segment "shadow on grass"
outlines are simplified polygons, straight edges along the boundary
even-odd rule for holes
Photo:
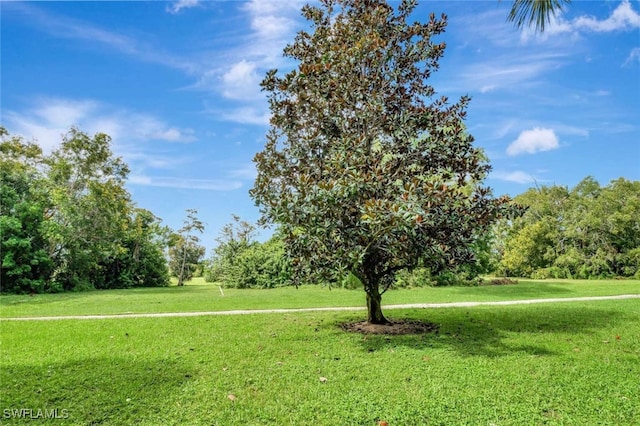
[[[174,360],[164,360],[140,362],[121,358],[90,358],[85,360],[66,363],[51,364],[46,366],[4,366],[0,375],[3,390],[0,399],[0,405],[3,410],[33,409],[32,415],[36,415],[37,409],[58,410],[58,415],[68,415],[62,423],[97,425],[102,424],[133,424],[155,420],[142,418],[143,413],[159,413],[166,408],[166,402],[181,387],[187,385],[192,378],[192,373]],[[16,423],[33,424],[34,420],[27,417],[22,419],[12,418]],[[60,419],[48,419],[53,424],[62,424]]]
[[[491,308],[424,310],[411,310],[401,317],[390,317],[391,320],[409,319],[435,323],[439,328],[437,332],[419,334],[394,336],[388,335],[366,335],[360,340],[364,350],[372,352],[392,347],[403,346],[417,349],[438,348],[449,348],[465,356],[499,357],[518,353],[541,356],[559,354],[548,344],[543,346],[539,343],[541,334],[565,334],[569,340],[572,335],[593,332],[599,329],[607,328],[614,324],[621,313],[617,311],[598,309],[575,305],[551,306],[515,306],[507,308]],[[522,343],[514,344],[509,342],[511,333],[521,333],[517,340]]]

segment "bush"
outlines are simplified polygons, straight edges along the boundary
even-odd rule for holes
[[[264,243],[253,243],[236,256],[233,264],[214,260],[208,269],[207,274],[207,279],[222,279],[226,286],[234,288],[271,288],[284,286],[290,284],[291,272],[291,265],[286,255],[282,241],[275,237]]]
[[[225,263],[221,258],[214,258],[205,263],[203,272],[203,276],[206,282],[220,282],[224,281],[224,274],[228,267]]]
[[[394,288],[411,288],[432,286],[435,284],[431,277],[431,273],[429,268],[420,267],[413,270],[414,271],[405,270],[399,271],[396,275],[396,280],[394,284]]]
[[[571,275],[567,273],[567,270],[556,266],[551,267],[538,269],[531,274],[531,279],[563,279],[567,278]]]
[[[346,289],[358,289],[362,287],[362,283],[361,282],[356,276],[351,273],[349,273],[340,283],[340,287]]]

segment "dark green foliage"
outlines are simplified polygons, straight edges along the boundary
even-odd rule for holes
[[[125,236],[132,209],[132,203],[130,197],[124,186],[129,170],[122,160],[112,154],[110,147],[111,140],[107,135],[99,133],[92,137],[76,129],[72,128],[64,137],[60,146],[44,161],[47,168],[47,178],[46,185],[52,199],[51,219],[47,224],[47,237],[54,248],[53,255],[55,267],[52,279],[65,290],[92,288],[91,278],[101,273],[101,263],[118,256]]]
[[[236,215],[232,215],[233,222],[224,226],[217,240],[218,244],[214,250],[214,255],[205,268],[205,280],[209,282],[219,282],[230,288],[271,288],[289,285],[291,281],[291,265],[285,251],[281,235],[277,232],[271,239],[264,243],[254,241],[255,226]]]
[[[517,202],[528,207],[526,214],[509,225],[501,243],[505,249],[499,265],[499,272],[508,275],[538,278],[602,278],[618,276],[640,277],[639,259],[640,243],[640,182],[619,178],[603,188],[592,177],[587,177],[572,189],[560,186],[544,187],[530,190],[515,198]]]
[[[256,242],[252,244],[239,254],[234,265],[229,271],[224,282],[226,286],[238,288],[271,288],[283,286],[290,284],[291,280],[291,267],[286,255],[283,244],[281,239],[275,237],[264,243],[260,243]]]
[[[423,266],[437,273],[473,261],[472,245],[480,235],[484,235],[495,220],[507,213],[508,197],[495,199],[482,183],[490,168],[482,151],[474,146],[464,124],[469,97],[452,104],[445,96],[434,100],[435,90],[425,82],[437,68],[446,44],[434,40],[446,28],[446,17],[437,18],[432,15],[427,23],[411,23],[410,16],[416,1],[401,1],[396,10],[383,0],[323,0],[319,6],[305,6],[302,14],[310,21],[312,32],[299,32],[294,42],[285,48],[284,54],[298,63],[297,69],[279,77],[276,70],[269,72],[261,85],[268,93],[272,118],[265,149],[255,156],[258,175],[251,194],[261,209],[264,222],[278,224],[293,265],[294,279],[298,282],[338,282],[350,273],[358,277],[366,293],[369,322],[386,323],[380,308],[381,294],[393,283],[396,271]]]
[[[231,274],[236,265],[239,256],[256,242],[254,240],[256,229],[254,225],[242,219],[237,215],[232,214],[232,222],[227,224],[221,229],[220,234],[216,239],[217,245],[214,249],[213,257],[208,261],[204,274],[205,280],[209,282],[222,282],[229,283],[232,279]]]
[[[41,157],[41,151],[36,145],[25,143],[20,138],[4,138],[9,135],[0,127],[0,135],[3,139],[0,148],[0,283],[1,292],[24,293],[42,292],[46,289],[47,279],[52,271],[53,263],[48,253],[48,245],[43,233],[43,224],[48,201],[47,196],[37,187],[41,177],[33,162],[37,162]]]
[[[126,238],[121,244],[121,249],[117,255],[107,259],[101,263],[98,272],[91,280],[95,288],[99,289],[145,287],[160,287],[169,285],[169,272],[162,248],[158,241],[162,230],[159,223],[159,219],[150,212],[143,209],[136,209],[136,213]]]
[[[54,292],[70,290],[76,291],[98,288],[119,288],[168,285],[168,272],[163,253],[162,231],[157,220],[150,212],[135,208],[124,185],[129,171],[125,163],[111,153],[109,136],[97,133],[93,138],[74,128],[63,138],[61,146],[49,156],[44,156],[37,145],[25,142],[19,137],[11,137],[0,127],[2,139],[0,146],[0,188],[1,284],[3,292]]]

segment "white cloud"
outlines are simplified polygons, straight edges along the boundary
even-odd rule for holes
[[[555,35],[571,33],[571,39],[579,38],[580,32],[601,32],[630,31],[640,28],[640,14],[634,10],[631,4],[628,0],[623,0],[612,12],[610,16],[603,20],[599,20],[591,16],[580,16],[570,21],[565,19],[561,16],[553,17],[542,33],[530,28],[524,28],[521,34],[521,41],[525,42],[532,39],[536,39],[544,41]]]
[[[115,144],[125,144],[140,141],[190,142],[196,139],[192,129],[182,129],[168,125],[160,119],[149,114],[118,108],[92,100],[82,100],[55,98],[39,98],[31,107],[21,111],[3,111],[8,129],[13,133],[36,139],[45,152],[50,152],[60,144],[63,135],[67,133],[70,127],[75,126],[81,130],[90,134],[101,132],[109,135],[113,140]]]
[[[262,97],[259,85],[261,78],[256,71],[257,67],[255,63],[247,61],[243,59],[235,64],[222,76],[223,85],[223,94],[226,98],[241,100],[248,100]]]
[[[270,112],[265,109],[247,106],[234,109],[229,109],[219,115],[225,120],[243,124],[264,125],[268,125],[270,118]]]
[[[133,185],[183,189],[209,190],[212,191],[230,191],[238,189],[242,187],[242,182],[234,180],[200,179],[169,177],[163,177],[140,175],[131,175],[128,180],[128,183]]]
[[[627,0],[623,0],[607,19],[603,20],[599,20],[593,17],[582,16],[576,19],[572,22],[572,26],[577,29],[584,29],[597,32],[627,31],[640,28],[640,14],[632,9],[631,3]]]
[[[166,10],[170,13],[175,14],[179,13],[182,9],[184,9],[191,8],[196,6],[201,2],[198,0],[179,0],[167,6]]]
[[[504,172],[500,171],[496,171],[491,173],[491,177],[495,179],[500,180],[522,184],[528,184],[533,183],[539,180],[532,175],[528,173],[522,171]]]
[[[533,27],[525,26],[522,30],[520,36],[520,41],[525,43],[531,40],[547,41],[551,37],[560,34],[565,34],[570,33],[569,40],[574,40],[579,39],[579,33],[573,24],[559,15],[557,16],[552,16],[549,21],[545,26],[544,32],[540,32]]]
[[[533,129],[521,132],[517,139],[509,145],[506,151],[508,156],[514,156],[525,153],[532,154],[537,152],[553,150],[559,148],[559,142],[555,132],[551,129],[537,127]]]
[[[295,24],[295,20],[282,16],[278,16],[269,15],[265,16],[254,16],[252,19],[251,26],[258,36],[270,39],[276,39],[287,35]]]
[[[215,111],[206,110],[216,118],[241,124],[266,125],[270,121],[266,101],[259,84],[263,77],[269,69],[276,68],[286,71],[288,64],[281,54],[284,46],[293,39],[293,33],[298,22],[300,7],[304,4],[303,0],[284,1],[280,0],[250,0],[239,7],[244,21],[248,21],[248,30],[228,41],[230,48],[216,51],[213,61],[209,61],[204,71],[199,72],[197,82],[189,88],[210,91],[236,103],[222,109],[219,104]]]
[[[264,35],[282,35],[284,30],[290,30],[293,23],[294,25],[294,19],[293,15],[298,13],[301,7],[305,4],[305,0],[291,0],[287,1],[277,0],[250,0],[242,6],[243,10],[249,13],[251,20],[251,25],[254,30],[259,32]],[[274,23],[281,23],[280,28],[275,28]],[[260,27],[260,23],[265,24],[267,28],[264,29]]]

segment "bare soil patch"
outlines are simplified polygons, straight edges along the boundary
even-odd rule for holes
[[[399,320],[397,321],[392,321],[388,324],[384,325],[375,324],[371,324],[365,321],[346,323],[342,324],[341,327],[344,331],[366,334],[397,335],[423,334],[432,333],[438,333],[439,327],[437,324],[415,320]]]

